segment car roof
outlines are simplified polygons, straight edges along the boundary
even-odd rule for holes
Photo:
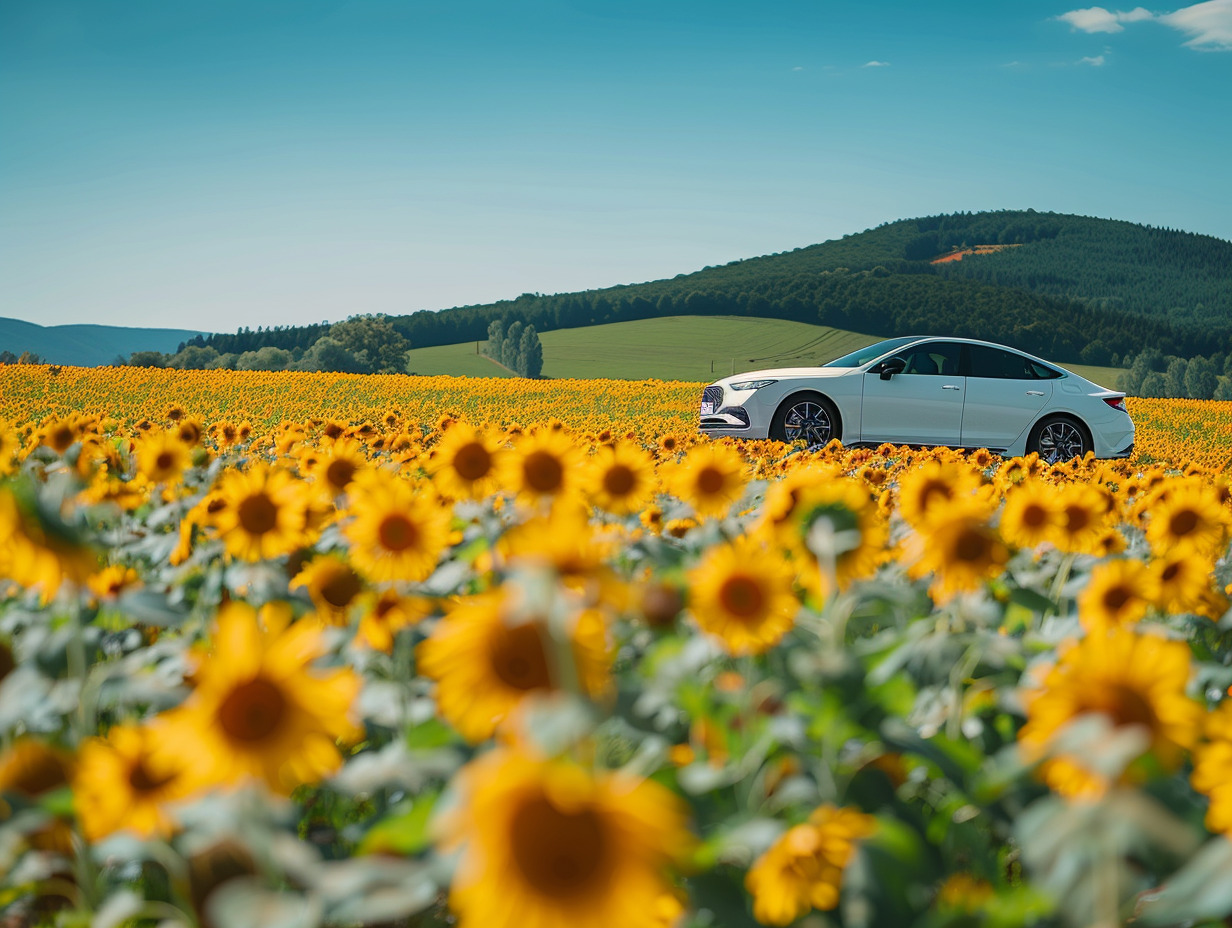
[[[1063,370],[1067,370],[1056,363],[1011,346],[984,340],[960,337],[933,335],[913,336],[912,340],[900,346],[898,351],[928,341],[940,341],[984,346],[1013,352],[1022,355],[1046,365]]]

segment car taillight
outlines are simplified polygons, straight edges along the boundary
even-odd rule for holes
[[[1106,404],[1113,408],[1127,413],[1127,409],[1124,397],[1107,397],[1103,399]]]

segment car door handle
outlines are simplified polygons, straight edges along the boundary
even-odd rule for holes
[[[942,385],[942,390],[959,390],[961,386],[955,385]]]
[[[1043,396],[1045,395],[1043,391],[1030,390],[1026,391],[1026,395],[1033,396]]]

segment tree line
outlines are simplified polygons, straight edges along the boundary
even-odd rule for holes
[[[504,316],[491,321],[488,327],[487,340],[484,353],[498,363],[523,377],[537,378],[541,374],[543,362],[542,345],[534,324],[525,324],[519,320],[508,321]]]

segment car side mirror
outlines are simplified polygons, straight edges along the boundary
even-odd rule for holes
[[[881,380],[886,381],[890,380],[893,375],[902,373],[906,366],[906,361],[900,357],[894,357],[882,362],[878,367]]]

